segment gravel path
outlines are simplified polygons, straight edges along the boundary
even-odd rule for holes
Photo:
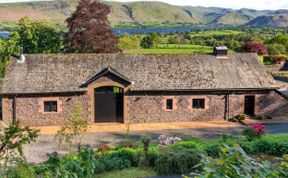
[[[171,130],[151,131],[145,131],[131,132],[130,134],[133,140],[138,141],[142,135],[150,135],[153,139],[157,139],[161,134],[170,134],[183,135],[187,135],[200,138],[215,138],[221,136],[222,133],[239,134],[241,131],[241,127],[228,128],[222,128],[192,129]],[[63,149],[58,149],[57,143],[54,140],[54,135],[40,135],[36,143],[31,144],[24,147],[24,152],[29,163],[37,163],[42,162],[46,160],[46,154],[56,151],[61,154],[67,153],[67,150]],[[125,137],[123,132],[107,132],[103,133],[88,133],[84,136],[83,140],[83,144],[88,144],[96,147],[102,144],[116,144],[124,141]],[[271,134],[288,133],[288,124],[267,124],[266,127],[267,133]]]

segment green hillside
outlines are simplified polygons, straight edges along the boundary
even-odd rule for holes
[[[178,23],[201,24],[223,24],[236,25],[249,23],[252,20],[260,16],[288,14],[288,10],[268,11],[261,11],[250,9],[244,9],[236,10],[224,8],[210,7],[212,8],[203,7],[181,6],[176,6],[159,2],[144,2],[118,3],[120,2],[105,2],[111,6],[110,22],[115,23],[129,22],[138,23],[147,23],[152,22],[165,23]],[[24,16],[28,16],[34,20],[46,20],[58,24],[63,24],[66,18],[75,10],[78,0],[56,0],[54,1],[21,3],[5,4],[0,4],[0,22],[15,22]],[[277,18],[277,26],[285,26],[286,20],[282,18]],[[252,24],[263,24],[256,21]]]

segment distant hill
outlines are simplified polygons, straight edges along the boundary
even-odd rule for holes
[[[188,22],[198,24],[222,24],[237,25],[241,24],[258,25],[265,25],[267,24],[278,27],[287,26],[287,18],[288,10],[269,11],[271,10],[262,11],[250,9],[244,9],[236,10],[224,8],[208,7],[176,6],[159,2],[141,2],[124,3],[114,2],[105,2],[111,6],[110,22],[168,22],[172,23],[179,22]],[[25,16],[26,15],[35,20],[45,20],[59,24],[63,24],[65,19],[74,11],[77,4],[78,4],[78,0],[57,0],[53,1],[6,4],[0,4],[0,21],[16,21]]]
[[[262,25],[277,27],[288,27],[288,14],[278,14],[274,15],[266,15],[257,17],[249,22],[248,21],[247,25],[254,26],[264,26]]]

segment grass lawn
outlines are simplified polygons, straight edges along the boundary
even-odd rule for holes
[[[160,44],[155,47],[156,48],[146,49],[135,49],[127,50],[123,51],[126,53],[145,54],[179,54],[204,53],[211,53],[213,52],[213,48],[208,46],[193,45],[185,44]]]
[[[192,36],[197,37],[218,36],[232,35],[236,35],[244,32],[232,30],[213,30],[211,31],[203,31],[196,33],[191,33]]]
[[[200,52],[194,49],[131,49],[133,50],[128,50],[124,51],[124,53],[141,54],[189,54],[198,53],[202,53],[204,52]],[[206,52],[207,53],[208,53],[208,51]],[[211,51],[209,51],[210,52],[211,54]]]
[[[137,178],[151,176],[155,176],[156,174],[156,173],[148,168],[147,169],[141,168],[128,168],[130,169],[126,169],[119,171],[114,171],[101,174],[95,176],[97,177],[94,178]]]

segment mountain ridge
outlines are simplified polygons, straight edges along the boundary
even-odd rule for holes
[[[104,2],[111,6],[111,13],[109,16],[110,22],[137,22],[141,23],[146,22],[168,22],[172,23],[183,22],[187,22],[197,24],[215,24],[238,25],[243,25],[245,24],[253,26],[258,26],[269,25],[277,27],[287,27],[288,15],[288,10],[284,9],[274,10],[259,10],[243,8],[237,10],[228,8],[214,7],[190,6],[181,6],[171,5],[166,3],[154,1],[129,2],[125,3],[117,2]],[[0,22],[7,21],[15,22],[26,15],[30,17],[34,20],[44,20],[59,24],[63,24],[65,20],[75,9],[78,3],[78,0],[56,0],[58,1],[27,2],[8,4],[0,4]]]

